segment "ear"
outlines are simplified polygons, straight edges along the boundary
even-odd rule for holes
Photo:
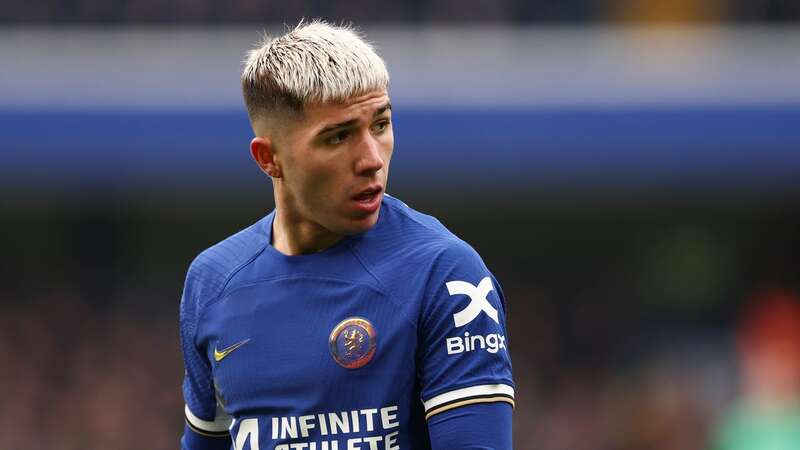
[[[256,163],[262,171],[272,178],[282,178],[282,173],[280,167],[275,157],[275,149],[273,141],[271,139],[258,136],[252,139],[250,146],[251,155]]]

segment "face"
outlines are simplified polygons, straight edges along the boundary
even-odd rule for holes
[[[274,154],[275,166],[280,175],[276,179],[276,194],[279,208],[283,208],[294,220],[340,235],[353,234],[368,230],[377,222],[382,198],[386,187],[389,165],[393,149],[393,136],[389,98],[385,90],[361,96],[342,103],[310,105],[305,108],[302,120],[289,126],[276,143]]]

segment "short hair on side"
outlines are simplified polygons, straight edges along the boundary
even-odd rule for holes
[[[248,51],[241,80],[244,99],[251,122],[264,114],[288,109],[301,114],[306,104],[337,102],[378,90],[388,89],[389,77],[384,61],[353,27],[344,25],[334,26],[320,20],[308,22],[301,22],[295,28],[283,35],[275,38],[266,36],[258,47]]]

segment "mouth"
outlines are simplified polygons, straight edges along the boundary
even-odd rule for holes
[[[359,202],[367,203],[371,201],[383,191],[382,187],[378,185],[367,188],[361,191],[352,198]]]
[[[356,204],[357,209],[367,213],[371,213],[377,210],[380,204],[381,196],[383,189],[381,185],[373,185],[361,191],[352,197],[352,199]]]

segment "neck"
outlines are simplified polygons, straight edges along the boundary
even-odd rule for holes
[[[316,253],[333,245],[342,239],[343,235],[334,233],[315,223],[289,216],[284,209],[277,208],[272,227],[272,246],[280,252],[287,255],[296,255]]]

